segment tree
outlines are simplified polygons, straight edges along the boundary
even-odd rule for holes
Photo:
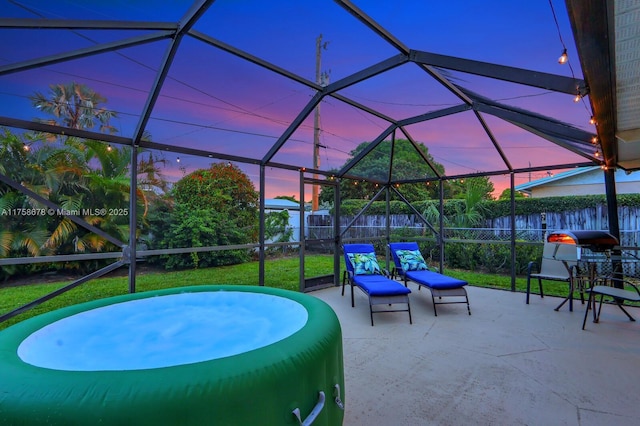
[[[39,119],[40,122],[68,127],[76,129],[93,129],[97,126],[100,132],[115,133],[117,129],[110,125],[110,120],[117,115],[100,105],[106,103],[106,99],[85,85],[72,82],[73,83],[50,85],[50,91],[47,97],[39,91],[30,97],[33,106],[39,110],[55,117],[48,119]]]
[[[113,147],[103,142],[42,133],[27,133],[16,135],[5,129],[0,137],[0,172],[34,192],[124,242],[129,240],[129,212],[131,147]],[[102,237],[76,224],[64,215],[44,213],[31,218],[3,217],[0,235],[0,255],[9,257],[80,253],[114,250],[114,246]],[[83,84],[72,83],[64,85],[52,85],[49,99],[38,92],[31,98],[35,108],[54,117],[38,120],[46,123],[82,129],[99,127],[100,131],[115,132],[109,121],[115,114],[101,105],[107,100]],[[167,184],[159,169],[164,161],[150,152],[141,151],[137,167],[138,174],[137,201],[140,210],[138,232],[144,232],[149,196],[166,189]],[[6,210],[6,206],[35,209],[39,212],[48,211],[36,200],[9,186],[0,183],[0,206]],[[90,263],[68,263],[64,267],[91,267]]]
[[[213,163],[209,169],[198,169],[176,182],[171,192],[175,202],[168,212],[153,224],[153,234],[157,237],[150,242],[156,248],[193,247],[203,247],[246,244],[257,241],[258,231],[258,194],[255,190],[251,181],[238,167],[225,163]],[[167,269],[194,268],[240,263],[248,260],[250,254],[249,250],[223,250],[179,255],[161,256],[160,261]]]
[[[48,236],[44,215],[36,214],[28,197],[0,181],[0,235],[0,257],[35,255],[40,254],[41,248]],[[35,181],[41,175],[40,170],[31,162],[32,153],[27,148],[32,141],[29,135],[16,135],[4,127],[0,136],[0,173],[5,176],[19,183],[28,184]],[[3,267],[4,273],[8,272]]]
[[[377,180],[383,182],[389,181],[389,174],[391,170],[393,181],[402,180],[421,179],[427,177],[434,177],[435,173],[409,141],[401,139],[393,143],[393,153],[391,153],[392,144],[388,141],[384,141],[373,151],[361,159],[358,163],[348,174]],[[380,189],[380,185],[360,180],[343,179],[340,183],[340,194],[343,199],[371,199]],[[438,184],[416,183],[414,184],[403,184],[398,187],[398,191],[410,202],[428,199],[438,198]],[[419,143],[418,148],[440,174],[444,173],[444,167],[435,161],[428,152],[428,148],[423,144]],[[333,187],[327,186],[322,188],[320,202],[333,203],[334,192]],[[370,142],[364,142],[351,151],[345,165],[350,162],[369,146]],[[389,167],[391,158],[393,158],[393,167]],[[394,194],[392,199],[399,199]]]
[[[488,176],[481,176],[477,177],[466,178],[453,181],[449,186],[450,195],[446,198],[463,199],[467,198],[468,194],[472,193],[475,197],[479,197],[483,200],[493,200],[493,193],[495,189],[493,184]]]
[[[41,167],[45,176],[51,176],[48,180],[48,198],[66,210],[81,212],[85,221],[125,242],[129,239],[130,170],[131,147],[113,147],[103,142],[64,136],[47,135],[48,141],[57,140],[61,143],[58,147],[45,146],[39,150]],[[72,83],[51,85],[48,97],[38,92],[31,97],[32,104],[39,110],[54,117],[38,121],[74,128],[91,130],[97,127],[100,132],[116,133],[116,129],[109,122],[118,115],[103,106],[107,99],[84,84]],[[102,251],[114,248],[105,239],[77,225],[66,217],[60,217],[44,246],[58,253]],[[148,211],[148,195],[154,191],[165,191],[168,184],[159,171],[164,161],[149,152],[141,151],[138,159],[136,201],[140,207],[140,224],[143,229]],[[146,133],[143,138],[151,139]]]
[[[506,200],[511,198],[511,188],[507,188],[503,190],[498,199],[501,200]],[[522,192],[518,191],[516,191],[514,197],[514,198],[518,199],[527,198]]]
[[[453,213],[443,218],[444,227],[457,228],[470,228],[478,226],[482,221],[484,217],[482,209],[482,201],[486,199],[488,187],[484,177],[469,179],[462,183],[465,191],[462,198],[465,203],[457,202],[454,205]],[[423,215],[431,224],[438,223],[439,219],[439,212],[434,204],[430,204],[428,208],[423,213]]]

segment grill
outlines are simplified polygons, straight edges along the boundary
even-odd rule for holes
[[[548,235],[547,240],[549,243],[564,244],[571,244],[583,248],[587,248],[593,252],[608,253],[615,247],[619,245],[618,239],[606,231],[590,230],[562,230],[552,232]]]

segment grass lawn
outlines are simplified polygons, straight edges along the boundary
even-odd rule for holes
[[[250,262],[238,265],[173,272],[154,272],[139,274],[136,279],[136,292],[193,285],[224,284],[254,285],[258,284],[258,262]],[[57,297],[0,324],[0,330],[30,317],[67,306],[102,298],[125,294],[129,291],[127,276],[96,279],[85,283]],[[0,315],[7,313],[19,307],[67,285],[70,281],[41,284],[33,284],[17,286],[0,287]],[[265,286],[299,291],[299,258],[295,256],[267,260],[265,264]],[[470,285],[507,290],[511,290],[511,278],[505,275],[489,274],[455,270],[445,270],[447,275],[466,280]],[[312,255],[305,258],[305,276],[310,277],[325,275],[333,271],[333,255]],[[567,292],[567,284],[562,282],[544,281],[545,295],[565,296]],[[526,291],[526,277],[516,279],[516,290],[522,292]],[[537,282],[533,282],[531,289],[537,293]]]

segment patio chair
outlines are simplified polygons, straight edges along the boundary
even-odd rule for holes
[[[369,244],[344,244],[343,248],[346,270],[343,276],[342,295],[344,297],[344,290],[347,283],[351,286],[351,305],[355,308],[354,295],[354,285],[366,294],[369,300],[371,325],[374,326],[373,314],[383,312],[408,312],[410,324],[412,324],[409,296],[411,290],[396,281],[389,278],[389,273],[378,266],[373,245]],[[406,309],[372,309],[377,305],[390,305],[394,304],[406,304]]]
[[[577,267],[577,245],[563,244],[545,242],[541,262],[532,261],[528,263],[527,271],[526,304],[529,304],[530,296],[531,279],[537,279],[541,298],[543,298],[544,294],[542,280],[559,281],[563,281],[569,283],[569,298],[565,299],[555,310],[558,310],[568,299],[570,303],[570,312],[573,308],[572,300],[573,294],[572,271],[575,271]],[[581,285],[580,291],[582,303],[584,303],[584,291]]]
[[[426,286],[431,292],[434,311],[435,316],[437,316],[436,304],[447,304],[466,303],[469,316],[471,314],[470,307],[467,293],[465,287],[469,283],[431,270],[427,266],[416,242],[399,242],[397,243],[390,243],[389,246],[395,265],[394,271],[402,278],[406,286],[409,280],[417,284],[419,289]],[[462,300],[458,299],[454,300],[441,301],[443,297],[460,297],[465,298]]]
[[[614,304],[624,312],[631,322],[636,320],[624,309],[623,305],[624,301],[640,302],[640,289],[638,285],[628,280],[624,280],[617,278],[602,278],[597,281],[600,283],[587,290],[589,292],[589,296],[583,322],[582,329],[584,331],[589,310],[593,307],[593,322],[598,324],[604,297],[611,297]],[[596,314],[596,296],[600,294],[600,300],[598,309]],[[610,284],[619,283],[621,288],[611,285],[607,285],[607,280]]]

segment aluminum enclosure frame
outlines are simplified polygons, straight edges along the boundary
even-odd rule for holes
[[[133,135],[129,138],[0,116],[0,125],[12,128],[71,136],[131,147],[130,244],[120,241],[91,226],[79,217],[68,215],[77,224],[108,239],[122,249],[122,253],[110,253],[48,257],[48,261],[106,258],[117,258],[114,263],[75,282],[71,288],[123,266],[129,267],[129,292],[136,292],[136,262],[140,256],[245,248],[258,248],[260,263],[259,285],[264,285],[265,243],[264,239],[265,177],[266,167],[299,172],[302,187],[305,173],[341,180],[354,178],[349,171],[389,136],[394,139],[399,131],[415,145],[415,141],[405,126],[471,110],[505,164],[502,169],[488,172],[445,176],[438,174],[424,155],[424,159],[436,176],[417,180],[392,180],[390,172],[387,181],[383,182],[388,201],[390,188],[403,197],[393,185],[432,181],[440,183],[440,208],[442,213],[442,183],[448,180],[466,177],[509,174],[511,178],[512,207],[511,214],[514,223],[514,174],[524,172],[559,169],[598,164],[612,168],[616,166],[614,154],[607,147],[604,160],[594,157],[591,140],[595,135],[541,115],[492,101],[459,86],[446,77],[441,70],[454,70],[562,93],[587,95],[591,87],[583,80],[410,49],[350,1],[336,0],[338,4],[396,50],[397,54],[328,85],[323,86],[192,28],[215,0],[196,0],[186,14],[177,22],[143,22],[49,19],[0,19],[0,29],[86,29],[125,29],[148,30],[149,34],[27,61],[0,66],[0,76],[162,40],[170,40]],[[220,152],[181,147],[143,140],[142,136],[181,42],[186,36],[261,67],[314,90],[315,94],[261,159],[238,156]],[[135,197],[137,185],[136,167],[138,149],[149,149],[260,166],[260,235],[258,243],[249,245],[158,250],[141,250],[137,247],[135,231],[137,216]],[[382,120],[389,125],[366,149],[336,174],[321,170],[303,169],[299,165],[274,162],[274,157],[315,108],[326,97],[331,97]],[[438,82],[460,100],[460,105],[397,120],[341,94],[340,90],[408,63],[413,64]],[[496,116],[583,157],[584,162],[543,167],[514,168],[481,113]],[[27,195],[34,197],[25,187],[0,174],[0,180]],[[615,182],[611,182],[611,172],[605,172],[608,194],[615,191]],[[29,260],[21,259],[0,259],[0,265],[19,264]],[[610,215],[618,215],[614,197],[608,197]],[[0,317],[0,322],[25,311],[21,308]],[[440,244],[445,244],[440,236],[443,228],[442,220],[436,233]],[[335,223],[339,223],[340,210],[336,198]],[[336,229],[335,248],[340,246],[340,231]],[[46,296],[43,301],[59,295],[59,291]],[[515,283],[515,272],[512,267],[512,283]],[[516,244],[512,240],[512,257]],[[45,259],[32,258],[34,263]],[[334,282],[339,283],[338,272]],[[428,223],[432,231],[437,230]]]

